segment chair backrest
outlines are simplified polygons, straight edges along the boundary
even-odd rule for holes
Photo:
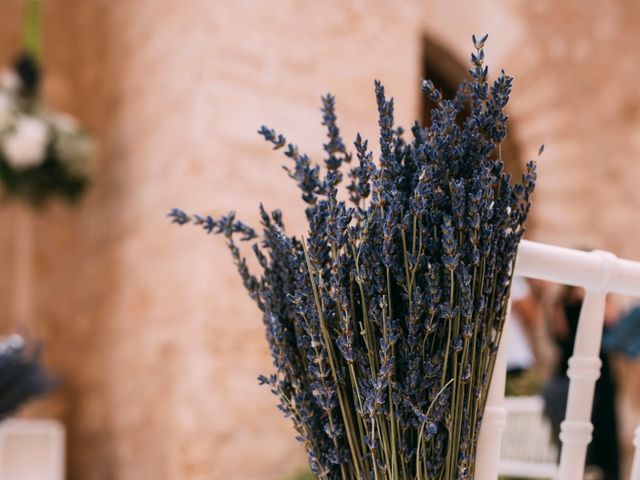
[[[599,376],[601,364],[599,356],[603,327],[606,295],[610,292],[640,297],[640,263],[616,258],[612,253],[597,251],[587,252],[526,241],[522,241],[518,253],[514,275],[585,288],[585,295],[581,310],[573,351],[567,374],[570,380],[565,420],[561,424],[560,438],[562,446],[557,478],[561,480],[582,480],[584,473],[587,447],[591,440],[592,425],[590,420],[594,394],[595,383]],[[479,441],[476,463],[476,479],[481,480],[497,480],[502,431],[507,422],[507,413],[504,407],[504,386],[506,370],[506,349],[503,341],[498,354]],[[636,454],[630,480],[640,480],[640,428],[636,437]],[[510,328],[507,321],[505,329]]]
[[[55,420],[27,419],[9,419],[0,424],[0,480],[63,480],[65,473],[65,433],[64,428],[60,422]]]

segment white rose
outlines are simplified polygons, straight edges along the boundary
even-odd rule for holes
[[[17,91],[21,85],[21,81],[19,75],[14,70],[10,69],[6,69],[0,73],[0,86],[5,89],[11,91]]]
[[[2,140],[2,150],[6,159],[7,163],[15,169],[25,169],[38,166],[44,161],[45,157],[48,138],[48,129],[47,124],[38,118],[27,116],[20,116],[15,123],[14,129],[6,134]]]

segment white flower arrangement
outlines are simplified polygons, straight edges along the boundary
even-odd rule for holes
[[[41,119],[34,116],[22,114],[18,114],[15,121],[0,139],[3,154],[6,161],[10,167],[17,171],[38,167],[44,162],[49,133],[47,124]]]
[[[73,116],[49,110],[40,100],[37,94],[37,86],[39,74],[37,65],[29,56],[23,56],[16,63],[16,68],[6,70],[0,74],[0,187],[5,196],[18,196],[38,205],[55,195],[73,200],[82,193],[88,181],[94,149],[91,139]]]

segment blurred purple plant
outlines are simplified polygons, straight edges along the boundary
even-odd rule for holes
[[[53,387],[53,383],[43,369],[39,361],[41,351],[39,347],[31,348],[26,344],[23,338],[17,335],[11,335],[0,340],[0,422],[13,413],[26,402],[45,393]]]
[[[340,168],[352,161],[337,128],[334,97],[323,97],[323,123],[328,129],[323,170],[277,132],[262,126],[259,133],[294,162],[286,170],[299,187],[306,206],[309,233],[303,239],[287,235],[280,212],[260,209],[263,231],[261,244],[252,246],[263,271],[259,278],[250,273],[234,239],[238,233],[245,241],[257,237],[253,230],[237,221],[233,214],[218,220],[174,210],[168,215],[178,224],[192,223],[225,236],[246,288],[261,310],[276,373],[258,378],[278,396],[282,412],[293,421],[299,441],[304,445],[313,474],[319,479],[472,479],[477,439],[504,320],[517,246],[523,234],[535,180],[535,164],[530,161],[521,183],[513,186],[500,158],[499,144],[505,139],[507,118],[504,112],[513,80],[503,73],[489,86],[483,48],[487,36],[475,41],[470,80],[461,85],[455,98],[446,100],[430,81],[423,81],[423,89],[436,104],[429,127],[413,124],[410,144],[404,140],[402,128],[394,126],[392,99],[387,99],[381,82],[375,82],[380,132],[380,155],[378,164],[360,134],[355,141],[357,164],[348,170],[349,204],[338,197],[338,187],[344,178]],[[459,121],[467,105],[469,114]]]

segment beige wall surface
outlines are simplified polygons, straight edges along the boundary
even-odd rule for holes
[[[223,242],[195,230],[169,226],[164,215],[172,207],[220,215],[231,209],[256,224],[258,202],[283,209],[291,231],[304,232],[297,192],[280,167],[287,160],[272,151],[254,132],[263,122],[281,131],[318,159],[324,135],[320,122],[319,96],[329,90],[337,96],[340,122],[347,140],[360,131],[375,143],[376,114],[372,80],[379,77],[396,100],[397,116],[405,126],[418,115],[421,40],[425,34],[465,62],[472,33],[489,31],[488,59],[495,72],[501,66],[516,77],[511,112],[523,162],[545,142],[530,238],[571,246],[591,245],[639,260],[640,210],[640,36],[640,8],[636,2],[504,2],[440,1],[299,1],[45,0],[45,96],[51,104],[78,115],[98,139],[98,167],[90,193],[76,209],[57,204],[34,216],[34,305],[28,333],[45,341],[47,363],[61,377],[62,385],[51,400],[32,406],[32,412],[61,417],[68,424],[70,480],[277,480],[305,463],[288,424],[275,409],[275,398],[254,379],[271,368],[259,316],[236,277]],[[15,207],[0,204],[0,325],[7,326],[12,294]],[[17,47],[21,1],[0,2],[0,61],[7,64]]]

